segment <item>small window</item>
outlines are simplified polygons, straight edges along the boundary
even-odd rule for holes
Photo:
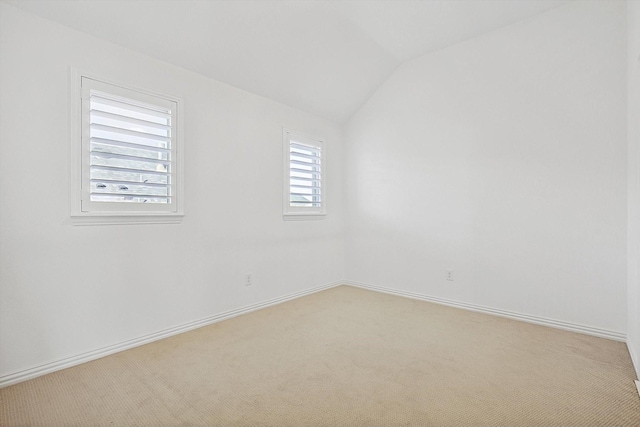
[[[303,135],[289,130],[284,130],[284,137],[285,168],[284,213],[285,219],[317,219],[325,215],[326,190],[324,183],[324,173],[326,166],[323,140]]]
[[[79,150],[80,162],[79,185],[75,185],[79,196],[74,210],[75,216],[148,217],[178,216],[182,214],[181,185],[181,154],[178,127],[179,100],[104,82],[91,77],[79,76],[80,86],[80,145]]]

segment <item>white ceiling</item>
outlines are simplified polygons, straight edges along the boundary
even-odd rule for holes
[[[6,0],[6,2],[43,17],[232,85],[341,123],[351,116],[402,62],[543,12],[570,0],[347,0],[343,1],[315,0],[86,0]]]

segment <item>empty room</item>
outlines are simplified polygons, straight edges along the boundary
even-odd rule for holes
[[[0,0],[0,426],[640,426],[640,1],[623,0]]]

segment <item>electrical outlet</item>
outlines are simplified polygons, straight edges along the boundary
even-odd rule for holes
[[[453,281],[453,269],[446,269],[446,280],[449,281]]]
[[[245,286],[251,286],[253,283],[252,278],[252,274],[250,273],[246,273],[244,278],[244,282]]]

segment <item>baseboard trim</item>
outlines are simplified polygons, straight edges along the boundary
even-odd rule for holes
[[[502,310],[484,306],[472,304],[421,294],[374,285],[351,281],[345,281],[344,284],[365,289],[391,294],[453,307],[489,314],[540,325],[609,339],[622,342],[626,342],[626,334],[608,330],[535,316]]]
[[[635,370],[636,374],[636,378],[640,379],[640,360],[634,350],[634,346],[632,345],[627,341],[627,348],[631,358],[633,366]],[[639,391],[640,393],[640,388]]]
[[[319,286],[246,306],[214,315],[130,340],[59,360],[9,374],[0,377],[0,388],[5,387],[94,360],[119,352],[133,348],[219,322],[225,320],[305,296],[345,284],[341,281]]]

